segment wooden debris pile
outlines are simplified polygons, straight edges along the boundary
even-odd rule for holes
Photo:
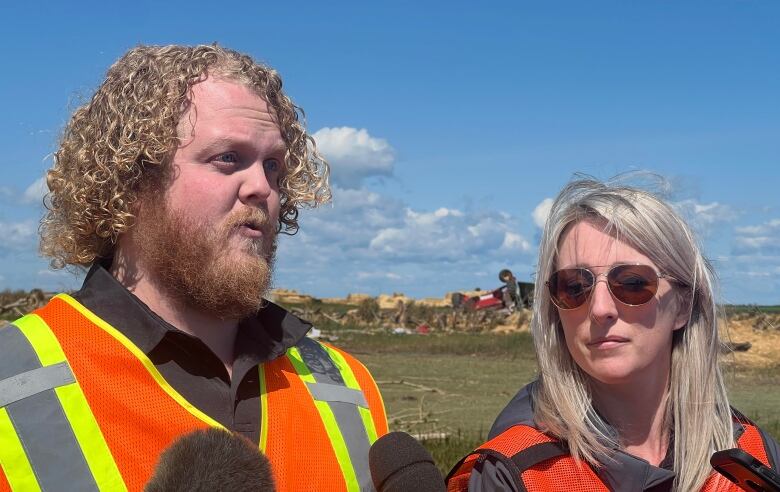
[[[345,327],[353,327],[363,332],[380,331],[394,331],[398,333],[415,333],[480,332],[495,331],[508,332],[526,329],[531,313],[523,309],[511,313],[505,309],[476,311],[449,307],[437,307],[418,303],[413,300],[398,301],[392,309],[382,308],[375,298],[368,298],[361,301],[358,306],[339,311],[330,309],[324,304],[311,303],[290,307],[293,313],[319,326],[327,326],[330,322]]]
[[[45,292],[40,289],[33,289],[29,292],[21,291],[6,291],[0,292],[0,317],[7,319],[20,317],[42,306],[52,298],[54,294]]]

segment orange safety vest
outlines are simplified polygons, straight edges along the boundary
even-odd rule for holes
[[[520,477],[520,482],[527,492],[593,492],[610,490],[587,463],[575,461],[560,441],[528,425],[515,425],[489,441],[455,465],[447,478],[447,492],[467,492],[472,471],[477,464],[492,455],[502,460],[514,474]],[[758,430],[751,422],[739,420],[745,430],[738,440],[738,446],[758,459],[768,466],[768,456]],[[702,492],[741,492],[740,488],[725,479],[719,480],[717,473],[713,473],[701,488]]]
[[[162,376],[144,353],[122,334],[68,295],[61,294],[33,313],[0,328],[0,490],[141,490],[151,477],[159,455],[180,435],[198,429],[223,426],[185,400]],[[258,366],[262,410],[260,449],[270,461],[278,490],[302,490],[355,491],[372,489],[367,460],[369,444],[387,432],[386,416],[378,388],[365,367],[346,353],[305,337],[284,355]],[[323,369],[341,375],[342,385],[324,378]]]

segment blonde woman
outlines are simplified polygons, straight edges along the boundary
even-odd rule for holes
[[[538,379],[522,389],[500,414],[489,435],[489,442],[457,464],[448,478],[449,491],[530,490],[588,490],[651,491],[739,490],[714,473],[708,461],[713,451],[741,447],[775,469],[780,461],[780,448],[774,440],[730,406],[718,363],[719,345],[714,275],[688,225],[672,207],[651,193],[636,188],[580,178],[565,187],[554,202],[541,239],[532,329],[539,370]]]

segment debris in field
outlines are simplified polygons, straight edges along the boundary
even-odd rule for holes
[[[319,339],[322,335],[322,334],[321,330],[317,329],[316,327],[312,327],[307,334],[308,337],[314,339]]]
[[[777,330],[780,325],[778,322],[777,316],[771,316],[766,313],[759,312],[753,324],[753,328],[758,331],[773,330]]]
[[[377,385],[385,385],[396,384],[409,386],[416,389],[416,390],[428,392],[435,393],[443,395],[447,395],[448,393],[438,388],[430,387],[416,383],[412,383],[408,381],[402,379],[400,380],[394,380],[376,381]]]
[[[340,325],[341,323],[342,325],[341,321],[332,316],[327,314],[327,313],[321,311],[320,314],[324,317]]]
[[[419,440],[434,439],[442,439],[447,437],[454,432],[445,426],[440,426],[439,421],[436,415],[448,412],[446,411],[434,412],[433,410],[425,408],[425,395],[422,395],[417,409],[408,409],[388,416],[388,421],[394,429],[403,431],[408,433]],[[401,399],[408,399],[405,396]]]
[[[749,342],[726,342],[721,344],[721,353],[741,352],[745,352],[749,350],[753,345]]]
[[[4,315],[11,314],[15,317],[20,317],[46,304],[55,294],[46,292],[39,289],[32,289],[29,293],[25,292],[4,292],[0,293],[0,315]]]
[[[431,440],[436,439],[446,439],[453,434],[450,432],[435,431],[431,432],[411,433],[410,435],[419,441]]]

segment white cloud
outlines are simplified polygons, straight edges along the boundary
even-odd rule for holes
[[[3,240],[0,244],[0,255],[11,251],[17,251],[34,250],[37,238],[37,223],[29,220],[20,222],[0,222],[0,236]]]
[[[26,188],[22,195],[22,202],[28,204],[41,204],[44,196],[48,191],[48,189],[45,176],[39,178]]]
[[[736,232],[740,234],[751,235],[756,235],[769,234],[780,231],[780,219],[773,219],[763,224],[755,226],[748,226],[740,227],[736,228]]]
[[[765,255],[780,255],[780,219],[773,219],[758,225],[738,227],[735,229],[736,235],[733,250],[734,254]]]
[[[515,229],[513,221],[502,218],[500,214],[468,213],[458,210],[442,208],[429,213],[406,210],[402,223],[397,226],[378,230],[368,245],[369,252],[375,256],[391,261],[417,263],[441,262],[450,263],[459,263],[470,260],[482,261],[493,258],[498,255],[505,256],[507,248],[518,254],[527,251],[527,243]]]
[[[446,207],[428,210],[411,207],[396,198],[364,190],[344,189],[335,187],[333,206],[302,213],[300,233],[293,237],[282,237],[279,246],[276,286],[300,286],[323,295],[327,293],[402,291],[408,294],[441,295],[445,292],[485,285],[485,278],[498,282],[496,275],[501,268],[516,267],[520,275],[532,255],[531,246],[520,228],[521,220],[507,213],[493,210],[474,210]]]
[[[754,249],[738,245],[733,249],[743,253],[731,255],[729,268],[718,271],[726,291],[730,291],[731,295],[726,297],[725,302],[769,304],[778,304],[780,300],[780,250],[776,249],[773,253],[766,248]],[[760,282],[755,281],[760,278]]]
[[[403,277],[393,272],[362,271],[356,272],[356,277],[361,280],[371,280],[375,279],[392,280],[392,281],[399,280]]]
[[[330,128],[326,127],[319,130],[312,135],[319,151],[331,165],[333,183],[344,188],[358,188],[365,178],[376,176],[392,176],[395,158],[395,151],[385,139],[372,137],[366,129],[357,129],[349,127]]]
[[[535,224],[540,228],[544,228],[547,218],[548,217],[554,200],[551,198],[546,198],[536,206],[531,215],[532,215]]]
[[[45,177],[41,177],[30,184],[22,193],[18,188],[6,186],[0,186],[0,203],[7,204],[12,206],[27,205],[41,205],[44,197],[48,190]]]
[[[697,232],[703,236],[708,236],[713,228],[721,224],[732,222],[738,218],[739,213],[730,206],[716,202],[706,204],[702,204],[693,199],[688,199],[677,202],[671,204],[689,223]]]
[[[531,247],[530,243],[521,236],[521,235],[511,232],[505,232],[504,240],[501,246],[501,249],[510,252],[526,252],[530,251]]]

